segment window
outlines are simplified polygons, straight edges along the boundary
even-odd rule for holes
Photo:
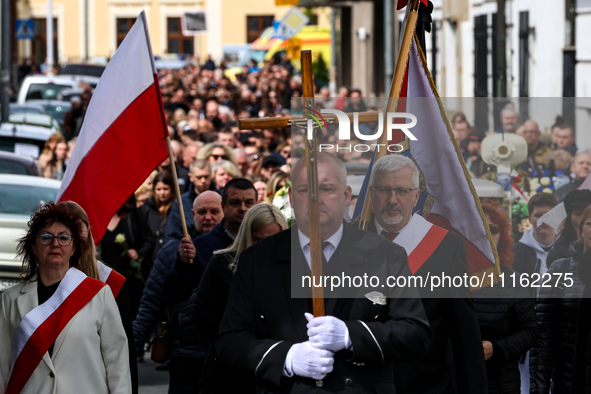
[[[47,49],[46,44],[47,40],[46,27],[46,18],[34,18],[34,37],[32,41],[32,46],[33,54],[40,63],[44,63],[47,56]],[[57,19],[53,17],[53,42],[54,62],[57,62],[58,57],[57,34],[58,27],[57,24]]]
[[[135,22],[137,18],[117,18],[116,22],[116,26],[117,32],[116,30],[117,47],[119,47],[127,34]]]
[[[524,11],[519,13],[519,97],[529,97],[529,63],[530,59],[529,50],[529,11]]]
[[[185,54],[194,55],[194,38],[192,37],[183,35],[181,27],[181,20],[180,16],[175,18],[167,18],[167,53]]]
[[[251,43],[255,41],[263,30],[273,25],[274,15],[267,15],[265,16],[247,16],[247,43]]]
[[[487,83],[488,71],[488,47],[487,42],[488,38],[487,29],[487,15],[482,15],[474,17],[474,31],[475,49],[474,58],[475,62],[474,67],[474,97],[487,97],[488,95]]]

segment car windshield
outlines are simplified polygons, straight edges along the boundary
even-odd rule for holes
[[[71,85],[63,85],[51,83],[34,83],[31,84],[27,93],[26,100],[37,99],[56,99],[59,92],[65,89],[71,88]]]
[[[9,185],[0,185],[0,213],[17,214],[24,214],[29,215],[37,209],[40,204],[51,201],[55,201],[57,195],[58,189],[54,188],[26,185]]]
[[[56,105],[52,104],[43,104],[43,106],[47,114],[51,116],[53,118],[59,121],[63,121],[65,113],[71,109],[71,105],[63,104]]]

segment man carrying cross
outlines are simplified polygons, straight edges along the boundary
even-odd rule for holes
[[[430,331],[424,310],[415,290],[384,286],[373,289],[342,289],[325,290],[325,316],[313,318],[310,290],[301,279],[310,275],[310,241],[308,199],[309,188],[305,166],[306,159],[301,159],[293,168],[290,196],[297,223],[295,227],[261,241],[244,252],[231,289],[216,346],[221,359],[235,367],[246,368],[257,376],[257,392],[295,393],[326,392],[364,393],[369,392],[394,393],[392,370],[394,361],[412,360],[421,357],[429,346]],[[320,237],[323,242],[323,271],[325,275],[375,276],[385,282],[387,277],[410,276],[406,254],[403,249],[375,234],[356,229],[343,221],[344,212],[351,199],[351,190],[346,183],[346,171],[342,162],[331,154],[319,153],[317,158]],[[347,298],[327,298],[336,295]],[[300,298],[303,292],[308,298]]]

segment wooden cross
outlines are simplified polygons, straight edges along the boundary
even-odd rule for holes
[[[308,187],[308,205],[311,260],[311,273],[314,283],[322,283],[322,254],[319,215],[317,159],[318,140],[314,132],[312,139],[306,138],[306,164]],[[307,120],[305,116],[293,117],[249,119],[239,119],[239,126],[240,130],[247,130],[269,128],[281,128],[291,126],[293,120],[297,120],[299,125],[304,129]],[[304,107],[313,109],[313,102],[314,94],[311,50],[301,51],[301,66]],[[323,287],[312,286],[313,312],[316,317],[324,315],[324,296]]]
[[[306,163],[308,186],[308,205],[311,258],[311,273],[314,283],[322,283],[322,253],[320,232],[318,190],[317,157],[318,144],[317,139],[317,133],[313,132],[312,138],[306,138]],[[411,47],[414,32],[418,17],[419,0],[411,0],[411,7],[394,76],[392,83],[386,112],[395,112],[397,108]],[[305,130],[308,119],[305,115],[301,116],[275,118],[239,119],[239,130],[249,130],[267,128],[282,128],[295,125]],[[304,108],[313,109],[313,80],[311,50],[301,51],[301,62]],[[312,286],[313,308],[314,316],[324,316],[324,294],[323,287]],[[359,227],[366,230],[371,215],[371,194],[368,188],[365,200]],[[358,113],[358,122],[376,122],[381,113],[376,112]],[[324,118],[327,123],[338,123],[336,115],[325,114]],[[382,145],[387,143],[387,133],[383,133],[378,142]],[[385,154],[385,150],[377,150],[376,155],[376,161]],[[354,114],[347,114],[350,120],[354,120]]]

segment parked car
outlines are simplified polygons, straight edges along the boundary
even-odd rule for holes
[[[41,172],[38,163],[30,156],[22,155],[0,150],[0,174],[10,174],[25,175],[40,176]]]
[[[20,113],[16,113],[9,116],[9,123],[32,125],[52,129],[52,131],[62,131],[62,128],[58,121],[54,119],[54,118],[47,114]]]
[[[26,124],[5,123],[0,125],[0,151],[6,151],[29,156],[35,159],[37,159],[45,144],[49,137],[54,131],[54,129]]]
[[[19,113],[34,114],[46,114],[45,109],[40,105],[35,103],[29,102],[23,103],[25,104],[10,103],[9,107],[9,111],[10,115]]]
[[[65,64],[60,64],[59,75],[72,75],[91,76],[95,77],[100,78],[106,67],[101,65],[80,63],[69,63]]]
[[[16,175],[0,174],[0,292],[20,281],[19,276],[22,269],[22,262],[16,256],[17,240],[26,233],[31,214],[42,204],[49,201],[55,201],[61,182],[56,180],[22,175]]]
[[[67,101],[57,100],[30,100],[25,104],[34,104],[42,107],[46,114],[49,115],[59,123],[62,129],[64,125],[64,119],[65,113],[71,109],[71,102]]]
[[[78,83],[71,78],[66,77],[44,76],[37,75],[35,76],[29,76],[24,79],[20,87],[18,94],[17,103],[22,104],[31,99],[56,99],[61,90],[69,88],[78,88]]]

